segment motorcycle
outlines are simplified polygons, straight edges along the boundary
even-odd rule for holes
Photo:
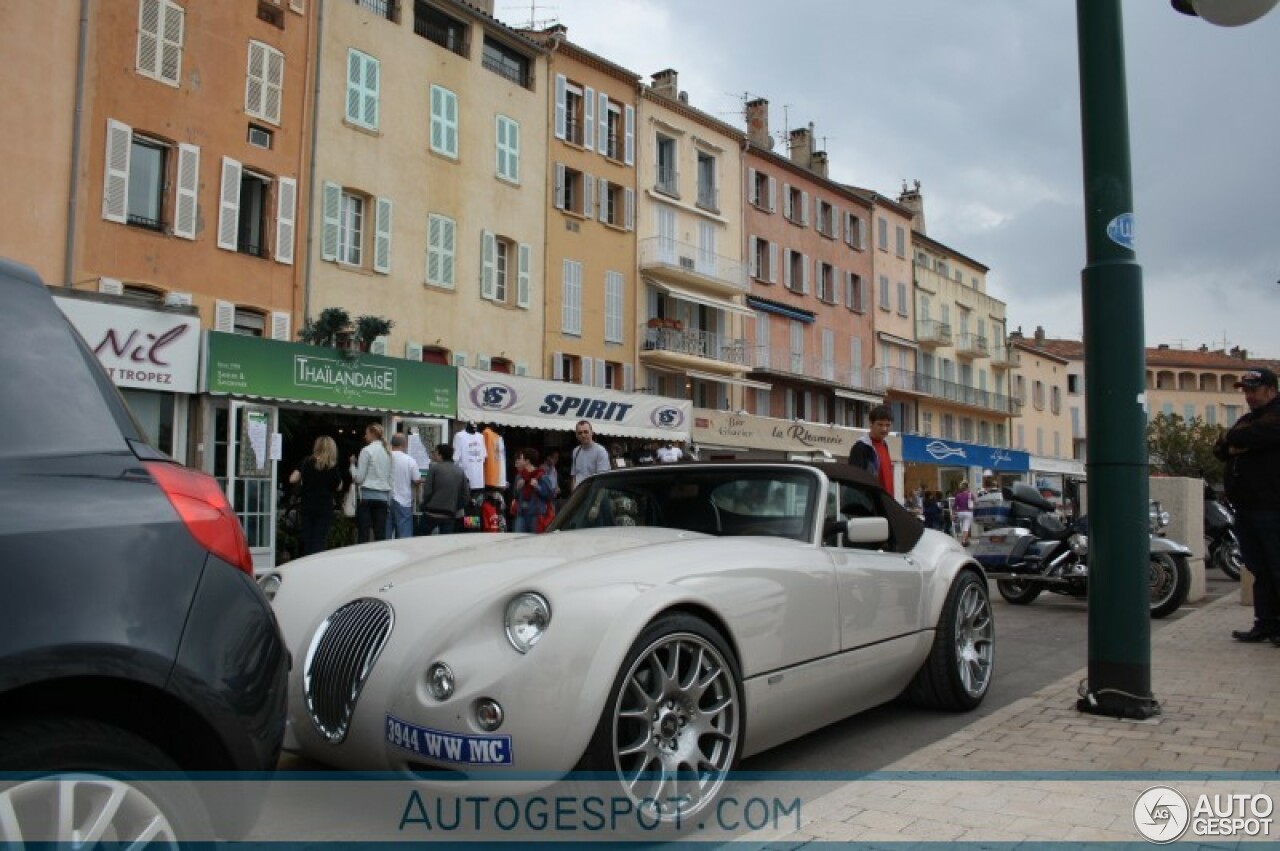
[[[996,582],[997,590],[1007,602],[1017,605],[1029,605],[1045,590],[1081,599],[1088,596],[1088,550],[1087,517],[1066,523],[1055,513],[1053,505],[1034,488],[1024,483],[1003,489],[1003,497],[1009,504],[1012,525],[983,532],[973,554]],[[1154,534],[1151,538],[1149,563],[1150,613],[1153,618],[1166,617],[1185,603],[1190,587],[1189,548]],[[1157,508],[1156,516],[1168,517]]]
[[[1234,516],[1231,510],[1212,488],[1206,484],[1204,495],[1204,523],[1205,557],[1206,566],[1220,568],[1229,579],[1239,580],[1244,566],[1239,543],[1234,530]]]

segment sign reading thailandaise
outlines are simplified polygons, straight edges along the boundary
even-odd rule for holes
[[[599,434],[681,441],[689,440],[691,401],[621,392],[592,386],[461,368],[458,372],[458,419],[512,426],[570,431],[578,420],[588,420]]]
[[[360,353],[346,358],[337,350],[295,343],[211,331],[206,334],[206,367],[202,389],[209,393],[306,402],[451,417],[456,413],[456,370],[452,367]]]

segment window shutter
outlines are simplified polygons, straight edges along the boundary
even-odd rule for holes
[[[563,354],[560,352],[552,352],[552,376],[553,380],[561,381],[564,377],[563,372]]]
[[[557,74],[555,78],[554,134],[556,138],[562,140],[566,138],[567,110],[566,106],[567,88],[567,81],[565,75]]]
[[[390,252],[391,252],[393,212],[393,203],[390,199],[383,197],[377,197],[376,202],[373,266],[374,271],[386,274],[390,272],[391,264]]]
[[[275,258],[278,262],[291,265],[294,261],[295,224],[296,218],[296,179],[281,177],[278,182]]]
[[[630,364],[623,364],[623,392],[634,392],[634,367]]]
[[[290,312],[276,311],[271,313],[271,339],[276,340],[289,341],[291,328],[291,316]]]
[[[362,72],[363,64],[360,52],[353,50],[349,50],[347,68],[347,96],[345,117],[349,121],[360,123],[362,114]]]
[[[595,126],[595,90],[590,87],[585,87],[583,100],[584,108],[583,135],[583,147],[587,150],[594,150]],[[604,148],[604,140],[602,135],[601,140],[601,148]]]
[[[792,253],[789,249],[787,252],[783,265],[784,281],[783,280],[784,286],[790,289],[792,285],[792,264],[790,261]]]
[[[759,189],[757,183],[757,170],[753,168],[748,168],[748,202],[759,206],[763,206],[764,199],[759,196]]]
[[[518,263],[516,298],[517,307],[528,308],[530,303],[531,275],[531,245],[520,242],[517,249]]]
[[[441,250],[442,254],[441,265],[441,283],[451,289],[455,286],[456,229],[456,223],[451,219],[441,217]]]
[[[519,163],[520,153],[520,125],[514,121],[509,121],[507,134],[508,154],[508,178],[514,182],[520,182],[520,167]]]
[[[625,130],[624,161],[626,165],[634,165],[634,136],[635,110],[633,106],[627,105],[624,110],[625,120]]]
[[[465,368],[467,360],[467,352],[454,352],[452,357],[453,365],[457,367]]]
[[[215,316],[214,329],[219,332],[234,333],[235,311],[235,305],[231,302],[220,300],[215,300]]]
[[[634,190],[627,186],[624,190],[625,216],[625,226],[626,230],[633,231],[635,226],[635,197]]]
[[[607,365],[605,360],[601,359],[595,359],[595,386],[603,388],[607,386]]]
[[[127,220],[127,207],[129,174],[132,138],[131,127],[113,119],[109,119],[106,135],[106,148],[103,207],[102,218],[124,224]]]
[[[223,156],[219,212],[218,247],[233,251],[237,250],[238,223],[242,168],[240,162]]]
[[[370,344],[370,354],[376,355],[387,356],[389,349],[389,337],[385,335],[378,335]]]
[[[481,297],[487,299],[494,299],[496,291],[496,236],[491,232],[483,229],[482,234],[481,269]]]
[[[809,193],[806,191],[801,191],[801,202],[800,219],[801,223],[807,226],[810,222],[809,211]]]
[[[783,200],[783,211],[786,218],[791,219],[793,215],[792,204],[792,199],[789,184],[784,183],[782,188]]]
[[[601,154],[607,157],[612,156],[616,157],[617,152],[609,150],[610,143],[609,132],[609,97],[603,90],[599,93],[598,124],[598,149]]]
[[[365,126],[376,129],[379,125],[380,64],[374,57],[365,55],[363,59],[363,97],[362,122]]]
[[[749,276],[753,278],[760,277],[760,272],[758,258],[758,249],[759,239],[755,236],[749,236]]]
[[[443,90],[438,86],[433,85],[430,90],[430,146],[433,151],[444,152],[444,125],[443,121],[444,111],[443,101],[444,97]]]
[[[565,170],[565,165],[557,161],[554,165],[554,197],[553,202],[556,209],[564,210],[564,187],[566,175]]]
[[[807,295],[810,290],[810,276],[809,274],[810,266],[805,255],[801,254],[801,261],[800,265],[802,274],[801,279],[801,294]]]
[[[476,358],[477,364],[477,368],[486,371],[491,370],[492,362],[490,357],[482,354],[477,354]]]
[[[768,179],[768,208],[770,212],[776,212],[776,205],[777,185],[776,178],[771,175]]]
[[[184,35],[184,9],[166,1],[162,6],[163,15],[160,37],[159,75],[162,80],[177,86],[180,81],[181,60]]]
[[[321,256],[322,260],[336,260],[338,251],[339,233],[339,224],[341,201],[341,187],[333,182],[324,181],[322,192],[322,223]]]
[[[517,362],[515,365],[515,375],[520,376],[528,376],[528,366],[527,362]]]
[[[177,166],[177,181],[173,230],[173,235],[187,239],[194,239],[197,220],[197,199],[199,180],[200,147],[180,142]]]
[[[406,350],[405,355],[406,359],[417,362],[421,362],[423,358],[423,345],[409,340],[406,344]]]
[[[595,198],[595,178],[589,174],[585,174],[583,178],[583,183],[582,214],[588,218],[593,217],[594,213],[593,207]]]
[[[284,56],[280,51],[268,48],[266,56],[266,78],[264,90],[264,112],[263,116],[268,122],[279,125],[281,120],[282,94],[284,75]]]
[[[775,243],[771,243],[769,247],[769,262],[768,281],[771,283],[777,283],[777,270],[779,263],[779,246]]]
[[[497,175],[501,177],[505,177],[507,172],[506,157],[506,122],[503,117],[499,115],[495,119],[495,170]]]
[[[603,178],[597,179],[598,195],[598,217],[601,222],[609,222],[608,200],[609,198],[609,182]]]
[[[159,76],[158,63],[160,51],[161,7],[161,0],[141,0],[139,11],[139,29],[137,49],[137,69],[151,76]]]
[[[446,89],[444,97],[444,139],[445,149],[449,156],[457,158],[458,154],[458,107],[456,94]]]
[[[425,282],[429,284],[439,284],[441,279],[441,263],[442,225],[440,217],[429,213],[427,227],[427,238]]]
[[[261,118],[265,117],[264,112],[266,67],[266,45],[250,39],[248,47],[248,60],[246,76],[245,112],[250,115]]]

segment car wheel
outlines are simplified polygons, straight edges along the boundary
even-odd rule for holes
[[[1003,599],[1014,605],[1027,605],[1031,603],[1040,595],[1042,588],[1037,584],[1028,581],[1015,579],[1001,579],[996,582],[997,589]]]
[[[632,645],[615,680],[584,763],[589,768],[614,774],[625,793],[637,807],[649,808],[651,816],[672,822],[692,815],[713,801],[739,756],[745,721],[741,679],[737,663],[723,638],[703,621],[686,613],[662,616],[644,629]]]
[[[957,575],[948,594],[935,633],[933,644],[928,657],[907,689],[906,696],[909,701],[921,706],[951,710],[970,710],[981,703],[990,686],[993,671],[994,649],[994,629],[992,608],[986,584],[976,573],[966,570]]]
[[[29,842],[71,846],[113,844],[179,848],[182,843],[211,839],[206,810],[190,783],[181,779],[181,768],[150,742],[111,724],[85,719],[56,717],[21,721],[0,731],[0,772],[41,772],[39,777],[0,785],[0,839],[16,846]],[[153,780],[130,776],[138,772],[164,772],[167,779]]]
[[[1185,601],[1188,595],[1190,586],[1190,572],[1186,557],[1167,553],[1151,553],[1149,560],[1150,611],[1151,618],[1162,618],[1177,610]]]

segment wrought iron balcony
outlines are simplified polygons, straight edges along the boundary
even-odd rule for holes
[[[976,358],[989,356],[988,341],[986,337],[974,334],[963,333],[958,335],[955,340],[955,350],[958,357]]]
[[[773,347],[766,345],[753,345],[748,347],[746,364],[751,369],[806,378],[854,388],[864,388],[868,386],[868,377],[865,371],[833,360],[826,360],[820,357],[797,354],[783,347]]]
[[[950,325],[936,320],[919,320],[916,324],[916,335],[917,341],[922,347],[933,348],[940,346],[950,346],[952,342],[952,333]]]
[[[872,387],[875,392],[894,390],[920,395],[1006,414],[1017,414],[1009,396],[971,387],[900,368],[883,366],[872,369]]]
[[[668,353],[695,357],[743,367],[747,362],[747,349],[744,340],[698,329],[685,329],[670,320],[658,320],[662,327],[652,327],[655,323],[650,321],[641,330],[641,353]]]
[[[679,197],[678,184],[678,171],[672,166],[667,166],[659,165],[657,168],[657,174],[654,189],[659,192],[674,197]]]

